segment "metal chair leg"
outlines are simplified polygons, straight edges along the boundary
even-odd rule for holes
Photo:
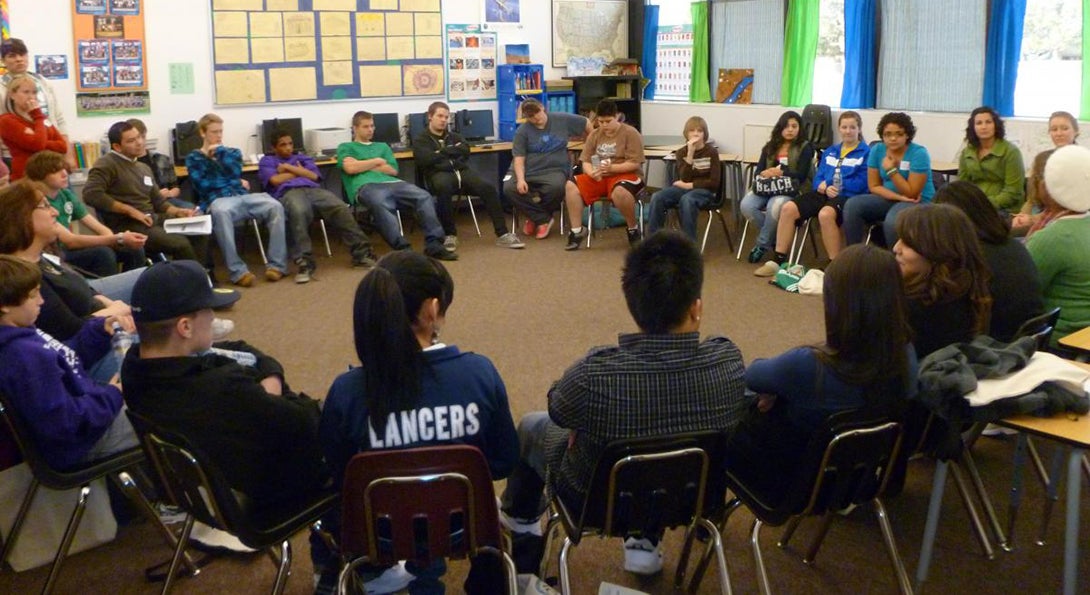
[[[755,518],[751,530],[751,544],[754,556],[757,574],[759,590],[762,595],[770,595],[771,591],[769,582],[760,548],[759,536],[761,528],[763,524],[760,520]]]
[[[472,202],[472,198],[468,195],[463,195],[469,207],[471,215],[476,231],[478,237],[481,237],[481,233],[477,217],[475,213],[475,209]]]
[[[721,592],[724,595],[732,595],[732,587],[723,547],[722,538],[720,532],[716,526],[707,519],[702,518],[697,522],[706,529],[710,534],[710,543],[707,551],[714,551],[717,559],[717,563],[719,568]],[[698,582],[691,587],[699,586]]]
[[[949,463],[940,460],[936,462],[924,531],[916,574],[915,589],[919,590],[927,577],[932,556],[935,537],[941,509]]]
[[[546,524],[545,533],[545,539],[542,557],[540,563],[538,576],[543,579],[548,576],[549,567],[551,559],[551,554],[555,540],[561,529],[559,515],[553,513]]]
[[[320,218],[318,220],[322,234],[326,252],[328,258],[332,256],[327,230],[324,219]]]
[[[8,538],[3,544],[3,548],[0,552],[0,567],[6,562],[7,557],[14,548],[22,527],[33,501],[40,483],[36,478],[32,477],[30,485],[25,495],[8,534]]]
[[[86,509],[87,503],[91,490],[89,485],[85,485],[80,488],[77,502],[57,551],[43,590],[41,594],[46,595],[52,592],[64,561],[70,548],[83,515]]]
[[[784,530],[777,544],[778,547],[783,548],[786,546],[801,522],[803,516],[799,515],[790,519],[785,526]]]
[[[1047,487],[1040,529],[1036,544],[1043,547],[1047,542],[1047,531],[1052,511],[1055,503],[1059,498],[1058,489],[1063,478],[1062,476],[1064,453],[1065,448],[1058,446],[1054,452],[1050,473],[1049,472],[1050,481]]]
[[[263,264],[267,265],[268,261],[264,247],[259,225],[257,219],[250,219],[257,241],[260,253],[262,257]]]
[[[272,591],[272,595],[280,595],[283,593],[287,580],[290,575],[290,571],[292,556],[290,541],[284,540],[280,545],[278,570]]]
[[[703,579],[703,576],[711,559],[713,552],[712,548],[706,548],[705,551],[695,569],[689,583],[689,593],[695,593]],[[740,499],[734,498],[727,503],[718,526],[718,533],[722,535],[731,514],[740,507],[742,503]]]
[[[559,556],[560,583],[563,595],[571,595],[570,576],[568,565],[568,556],[572,543],[570,538],[566,537],[562,545]]]
[[[174,579],[176,575],[181,558],[187,545],[196,519],[193,515],[187,514],[181,533],[178,538],[178,542],[169,568],[166,577],[162,591],[162,595],[167,595],[172,587]]]
[[[968,447],[963,450],[962,459],[969,473],[971,480],[988,521],[991,526],[998,545],[1005,551],[1010,551],[1011,547],[1000,523],[989,495],[986,490],[970,449]]]
[[[744,247],[745,238],[747,234],[749,225],[749,220],[746,218],[743,228],[738,248],[736,255],[736,260],[740,260],[741,253]]]
[[[833,519],[834,511],[827,510],[821,521],[817,534],[815,536],[807,553],[803,558],[803,562],[808,565],[813,565],[817,553],[827,533]]]
[[[970,518],[971,525],[984,553],[985,557],[989,559],[994,559],[995,553],[989,539],[985,528],[973,501],[960,466],[956,461],[950,461],[951,473],[954,479],[958,492],[962,499],[963,503]]]
[[[913,592],[912,586],[901,558],[898,552],[888,515],[884,506],[879,497],[873,500],[875,510],[889,557],[896,573],[901,593],[907,595],[911,595]]]
[[[1007,542],[1009,549],[1013,549],[1016,519],[1021,503],[1023,488],[1023,480],[1022,473],[1025,462],[1029,436],[1022,431],[1018,435],[1013,456],[1012,469],[1012,482],[1009,499],[1008,510]]]
[[[122,491],[139,509],[149,521],[160,533],[172,551],[177,547],[178,539],[170,529],[166,527],[160,519],[157,512],[152,507],[131,476],[128,472],[122,472],[116,476],[110,476]],[[200,571],[198,566],[184,550],[182,562],[191,576],[196,576]]]

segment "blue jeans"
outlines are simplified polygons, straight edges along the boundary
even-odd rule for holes
[[[97,279],[88,280],[88,284],[99,294],[103,295],[110,299],[130,303],[133,288],[137,280],[146,268],[145,266],[140,268]]]
[[[213,232],[223,254],[232,282],[236,281],[248,272],[248,267],[239,255],[235,241],[235,225],[246,223],[250,218],[264,222],[269,236],[269,244],[267,252],[268,268],[277,270],[282,273],[287,272],[287,254],[284,210],[282,204],[266,193],[253,193],[219,198],[214,200],[208,210],[213,222]]]
[[[670,186],[653,194],[650,204],[649,234],[653,234],[664,226],[667,209],[678,208],[678,216],[683,232],[696,242],[696,225],[700,210],[705,209],[713,203],[714,197],[712,192],[706,189],[696,188],[688,190],[674,186]]]
[[[780,208],[793,197],[783,196],[763,197],[749,191],[743,198],[740,205],[742,215],[760,229],[755,245],[769,249],[773,249],[775,244]]]
[[[891,249],[897,241],[896,226],[896,219],[899,213],[905,209],[915,206],[920,203],[892,201],[873,194],[860,194],[852,197],[846,201],[843,212],[843,227],[847,244],[850,245],[863,242],[865,238],[867,226],[881,222],[886,246]]]
[[[444,234],[435,210],[435,200],[428,192],[416,186],[403,181],[387,183],[376,183],[366,184],[360,188],[357,198],[372,214],[375,226],[386,242],[394,249],[403,249],[411,247],[409,241],[403,236],[399,227],[396,212],[398,208],[413,208],[419,216],[425,234],[426,252],[442,249]]]

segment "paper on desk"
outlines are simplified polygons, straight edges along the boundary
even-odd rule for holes
[[[964,395],[969,405],[975,407],[989,404],[999,399],[1024,394],[1033,390],[1045,382],[1053,382],[1076,394],[1084,387],[1090,377],[1090,372],[1072,364],[1050,353],[1036,352],[1024,368],[1000,378],[982,380],[978,382],[976,390]]]
[[[165,232],[183,235],[207,235],[211,234],[212,228],[211,216],[206,214],[198,216],[168,219],[164,221],[163,225]]]

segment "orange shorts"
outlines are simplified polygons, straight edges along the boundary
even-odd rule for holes
[[[615,185],[621,182],[627,182],[630,190],[632,185],[638,185],[633,194],[638,191],[642,184],[640,176],[633,172],[607,176],[597,181],[587,174],[577,174],[574,180],[585,204],[590,205],[600,199],[610,196]]]

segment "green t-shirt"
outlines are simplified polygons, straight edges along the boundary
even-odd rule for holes
[[[1053,343],[1066,335],[1090,326],[1090,260],[1084,256],[1090,252],[1090,214],[1057,219],[1031,236],[1026,243],[1026,247],[1035,263],[1040,280],[1046,309],[1061,307],[1061,313],[1053,334]]]
[[[359,160],[373,159],[377,157],[382,158],[396,171],[398,170],[397,162],[391,149],[386,143],[379,142],[364,143],[353,141],[339,144],[336,155],[338,167],[341,168],[345,195],[349,204],[356,205],[359,188],[367,184],[376,183],[386,183],[402,181],[398,178],[376,170],[371,170],[352,175],[343,172],[343,161],[347,156]]]
[[[47,199],[50,205],[58,211],[57,221],[67,229],[71,229],[71,220],[79,220],[87,216],[88,212],[86,207],[78,197],[67,187],[58,191],[54,197]]]

